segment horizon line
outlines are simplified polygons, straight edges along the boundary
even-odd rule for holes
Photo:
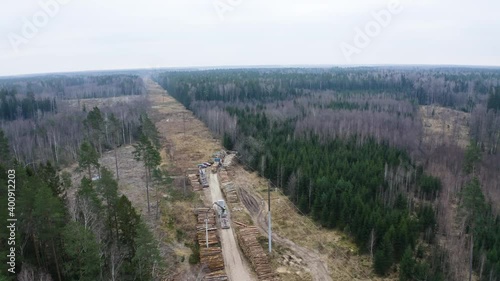
[[[274,69],[281,69],[294,68],[298,69],[303,68],[317,69],[322,68],[349,68],[372,67],[406,67],[429,68],[438,68],[442,67],[447,68],[464,68],[487,69],[500,69],[500,65],[477,65],[443,64],[348,64],[302,64],[276,65],[271,64],[267,65],[241,65],[197,66],[170,66],[135,68],[100,69],[93,69],[66,71],[62,71],[25,73],[4,75],[0,75],[0,79],[13,78],[23,78],[56,75],[65,75],[106,72],[120,72],[143,71],[174,70],[212,70],[235,69],[257,69],[261,68]]]

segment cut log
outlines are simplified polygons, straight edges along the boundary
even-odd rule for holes
[[[248,226],[244,224],[233,220],[234,223],[245,228],[248,227]]]

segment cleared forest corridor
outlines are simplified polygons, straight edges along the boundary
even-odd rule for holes
[[[331,249],[327,244],[336,243],[340,237],[337,233],[326,230],[320,230],[313,226],[308,218],[300,215],[290,206],[291,202],[285,197],[276,193],[273,196],[276,208],[284,212],[273,213],[273,225],[279,227],[272,233],[277,250],[280,246],[284,251],[273,253],[272,258],[277,264],[274,268],[279,274],[282,280],[316,280],[320,281],[339,280],[382,280],[368,277],[371,267],[359,266],[360,262],[357,257],[346,257],[344,253],[349,250],[343,246]],[[220,150],[222,146],[219,141],[215,139],[205,124],[196,117],[155,82],[149,79],[145,79],[153,109],[159,115],[154,119],[163,121],[156,122],[160,132],[167,140],[170,155],[162,154],[164,161],[163,165],[171,165],[174,161],[176,173],[181,173],[187,169],[195,167],[199,163],[205,162],[214,152]],[[253,280],[246,259],[242,257],[233,229],[222,231],[221,237],[227,275],[234,280]],[[256,188],[260,186],[263,179],[245,170],[241,164],[234,164],[232,169],[236,173],[231,177],[240,190],[260,203],[262,194]],[[242,203],[241,207],[249,214],[254,224],[259,227],[262,236],[267,236],[267,221],[265,217],[265,212],[260,212],[265,205],[258,207],[257,213],[253,210],[247,210],[248,206]],[[217,200],[223,198],[217,178],[210,176],[210,183],[211,188],[205,192],[205,203],[208,204]],[[283,261],[291,255],[302,262],[291,266]],[[293,225],[288,225],[285,221],[291,218],[295,221]],[[316,244],[321,244],[324,248],[319,253]],[[310,244],[311,239],[319,242]],[[306,232],[310,239],[304,239]],[[334,259],[329,258],[330,254],[335,255]]]
[[[205,162],[208,157],[215,151],[221,149],[220,144],[213,138],[208,130],[203,123],[194,117],[192,113],[170,96],[157,84],[153,81],[148,79],[144,81],[147,86],[149,97],[153,104],[153,109],[156,113],[156,120],[160,120],[157,125],[161,135],[167,140],[169,152],[162,152],[163,165],[170,167],[176,174],[180,174],[187,169],[196,167],[197,163]],[[225,269],[230,281],[251,281],[255,280],[239,249],[235,235],[232,229],[225,229],[220,231],[220,236],[225,265]],[[217,176],[212,176],[210,179],[210,192],[205,194],[205,202],[213,202],[224,198],[219,187]]]

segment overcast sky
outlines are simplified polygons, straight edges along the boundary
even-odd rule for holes
[[[160,0],[3,0],[0,15],[0,76],[17,74],[95,70],[165,67],[271,65],[431,64],[500,66],[500,0],[400,0],[400,7],[389,0]],[[373,13],[384,15],[377,22]],[[367,28],[371,35],[359,35],[360,29],[364,34]]]

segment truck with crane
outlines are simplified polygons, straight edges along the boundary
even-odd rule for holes
[[[218,200],[218,201],[214,203],[217,207],[217,211],[220,223],[222,229],[228,229],[230,228],[230,224],[228,216],[227,207],[224,200]]]

